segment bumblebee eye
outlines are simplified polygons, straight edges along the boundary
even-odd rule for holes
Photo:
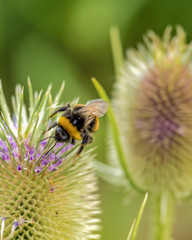
[[[73,119],[72,123],[75,127],[77,124],[78,120],[77,119]]]
[[[64,140],[68,139],[68,136],[66,134],[62,134],[62,139]]]
[[[70,136],[69,135],[62,127],[58,127],[55,132],[55,137],[56,141],[60,142],[64,142],[69,140]]]

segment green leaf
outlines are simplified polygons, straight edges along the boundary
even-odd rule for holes
[[[128,235],[127,240],[131,240],[131,236],[132,238],[134,227],[135,229],[136,218],[135,218],[132,225]]]
[[[144,209],[145,206],[147,201],[148,195],[148,193],[146,193],[144,199],[142,203],[138,214],[136,219],[134,219],[134,220],[128,235],[127,240],[135,240],[138,229],[140,222]]]
[[[139,188],[133,180],[128,167],[127,162],[123,148],[121,143],[119,131],[115,116],[111,106],[110,101],[104,89],[103,88],[95,78],[92,78],[92,81],[100,97],[104,100],[109,103],[109,108],[107,114],[108,120],[111,128],[112,134],[113,139],[115,148],[116,148],[117,156],[125,175],[132,186],[140,192],[144,193],[142,192],[145,192]]]

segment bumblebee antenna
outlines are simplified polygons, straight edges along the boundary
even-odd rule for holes
[[[55,137],[54,136],[51,136],[44,138],[38,141],[40,142],[50,138],[54,138],[55,140]]]
[[[56,145],[56,141],[55,144],[51,147],[50,148],[45,154],[45,157]]]
[[[70,108],[70,103],[66,104],[65,106],[61,107],[54,112],[50,115],[49,116],[50,119],[52,117],[59,112],[63,112]]]
[[[43,134],[44,134],[53,128],[59,125],[57,123],[53,123],[49,128],[42,133]]]

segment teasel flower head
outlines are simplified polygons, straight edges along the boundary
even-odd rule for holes
[[[128,50],[127,54],[127,58],[115,85],[113,95],[113,103],[125,153],[130,172],[134,181],[140,188],[146,191],[157,193],[167,190],[179,196],[187,194],[192,190],[192,61],[192,43],[186,43],[186,36],[184,30],[180,27],[176,27],[176,34],[172,37],[172,30],[169,26],[165,31],[162,38],[159,38],[154,32],[150,31],[144,38],[144,44],[140,44],[137,49]]]
[[[16,94],[12,98],[13,115],[11,114],[6,102],[1,83],[0,86],[0,104],[1,108],[0,127],[0,177],[1,181],[0,186],[0,222],[1,234],[0,239],[36,239],[40,240],[53,239],[96,239],[99,237],[98,230],[98,220],[94,215],[99,213],[96,178],[92,165],[93,155],[91,150],[83,152],[74,165],[74,157],[78,148],[71,145],[57,143],[55,147],[49,154],[45,154],[55,141],[51,138],[41,141],[40,140],[54,133],[50,133],[44,136],[42,133],[46,129],[49,115],[57,106],[65,84],[62,84],[61,89],[53,101],[49,87],[43,97],[42,92],[33,94],[31,83],[28,80],[29,88],[29,110],[23,102],[23,89],[19,84],[16,88]]]

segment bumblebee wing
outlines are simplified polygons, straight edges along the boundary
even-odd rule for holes
[[[97,117],[101,117],[107,112],[108,108],[108,103],[102,99],[94,99],[96,100],[92,100],[88,102],[87,103],[84,107],[79,110],[79,112],[85,115],[86,117],[91,118]]]

